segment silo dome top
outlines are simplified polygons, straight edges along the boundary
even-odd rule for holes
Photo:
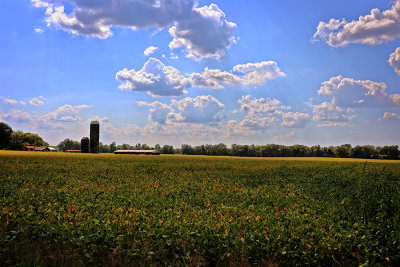
[[[99,122],[97,121],[91,121],[91,124],[99,124]]]

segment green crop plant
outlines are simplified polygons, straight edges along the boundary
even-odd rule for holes
[[[254,158],[162,155],[158,157],[131,155],[45,153],[0,151],[0,258],[3,265],[73,265],[112,265],[116,266],[157,265],[343,265],[400,265],[400,165],[398,161],[340,159],[290,158]]]

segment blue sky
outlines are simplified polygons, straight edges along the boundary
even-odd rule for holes
[[[315,145],[363,144],[384,145],[400,144],[400,0],[352,0],[255,1],[131,0],[2,0],[0,4],[0,120],[9,124],[12,128],[37,133],[54,146],[67,137],[77,140],[89,135],[89,122],[95,118],[101,122],[101,141],[108,144],[112,142],[123,143],[171,144],[177,146],[186,143],[194,145],[209,143],[265,144],[270,143]]]

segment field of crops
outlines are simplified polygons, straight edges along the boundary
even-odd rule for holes
[[[376,264],[400,266],[400,162],[332,159],[294,158],[252,158],[166,155],[147,156],[102,154],[98,155],[55,153],[0,151],[0,265],[90,265],[220,265],[343,265]]]

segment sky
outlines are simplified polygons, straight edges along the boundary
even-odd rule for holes
[[[284,1],[256,0],[202,1],[183,0],[1,0],[0,8],[0,121],[7,123],[15,130],[37,133],[53,146],[66,138],[77,140],[89,135],[90,120],[100,121],[100,141],[107,145],[113,142],[135,144],[161,145],[202,144],[296,144],[329,146],[345,144],[360,145],[400,145],[400,0],[288,0]]]

